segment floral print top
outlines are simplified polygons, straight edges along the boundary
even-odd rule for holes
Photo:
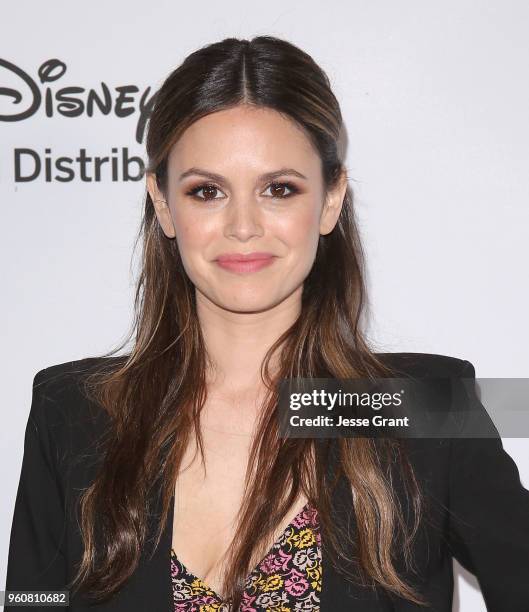
[[[319,598],[322,586],[321,539],[317,510],[307,502],[273,545],[271,549],[247,578],[242,601],[239,612],[319,612],[320,608]],[[196,576],[189,572],[177,557],[175,551],[171,548],[171,572],[175,612],[233,612],[232,607]]]

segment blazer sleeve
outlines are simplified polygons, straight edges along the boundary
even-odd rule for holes
[[[38,371],[33,380],[32,399],[31,407],[25,431],[23,457],[12,521],[7,566],[6,590],[59,590],[66,589],[66,551],[65,534],[66,530],[64,493],[57,468],[58,449],[53,440],[47,421],[46,380],[46,369]],[[49,606],[23,606],[22,609],[43,610],[50,610]],[[20,606],[9,606],[6,599],[5,611],[21,610]]]
[[[450,442],[450,515],[449,546],[453,555],[461,565],[476,576],[488,610],[492,612],[529,612],[529,491],[522,486],[518,469],[514,460],[503,448],[501,437],[494,426],[497,436],[490,438],[452,438]],[[475,379],[475,367],[466,360],[459,376]],[[470,392],[473,408],[483,412],[484,418],[489,418],[474,390]]]

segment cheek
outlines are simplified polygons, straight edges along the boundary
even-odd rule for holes
[[[184,214],[180,211],[173,211],[173,219],[175,230],[175,237],[184,268],[189,276],[192,259],[192,253],[198,246],[197,241],[200,237],[196,230],[196,225],[193,220],[189,215]]]
[[[310,256],[312,252],[309,247],[318,241],[319,235],[319,210],[316,205],[303,207],[297,210],[292,214],[277,220],[276,225],[278,235],[293,249],[307,250],[307,256]]]
[[[279,213],[265,212],[260,219],[262,226],[265,245],[274,248],[274,241],[281,241],[291,252],[295,252],[298,258],[304,255],[307,260],[314,256],[319,237],[319,228],[320,206],[318,202],[305,201],[295,208]],[[177,242],[181,256],[187,268],[192,265],[192,260],[197,256],[202,257],[215,251],[215,244],[220,241],[224,243],[223,232],[224,223],[222,215],[214,215],[210,216],[187,214],[182,211],[175,211],[173,216]]]
[[[191,211],[176,210],[173,214],[173,217],[177,241],[182,251],[188,249],[194,249],[203,244],[206,234],[206,224]]]
[[[219,235],[222,235],[222,229],[219,225],[218,221],[212,217],[206,218],[202,215],[198,215],[177,213],[174,217],[176,240],[184,268],[189,276],[196,279],[203,273],[204,266],[207,260],[216,253],[214,246],[219,239]]]
[[[176,238],[178,242],[182,249],[191,249],[199,245],[200,238],[200,234],[196,231],[196,225],[190,224],[177,224],[175,229],[176,233]]]

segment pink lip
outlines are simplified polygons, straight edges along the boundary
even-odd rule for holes
[[[252,253],[244,254],[240,253],[226,254],[221,255],[215,260],[218,265],[225,269],[235,272],[253,272],[261,269],[271,264],[276,257],[270,253],[260,252],[254,252]]]

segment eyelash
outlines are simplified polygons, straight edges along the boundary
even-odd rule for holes
[[[299,193],[300,191],[295,185],[289,182],[272,182],[267,186],[267,190],[271,186],[282,186],[287,187],[290,191],[290,193],[284,196],[266,196],[275,199],[285,199],[293,196]],[[221,198],[213,198],[207,199],[196,195],[201,189],[208,187],[212,187],[220,191],[220,188],[215,185],[211,183],[202,183],[193,188],[186,192],[186,195],[193,197],[201,201],[213,201]]]

